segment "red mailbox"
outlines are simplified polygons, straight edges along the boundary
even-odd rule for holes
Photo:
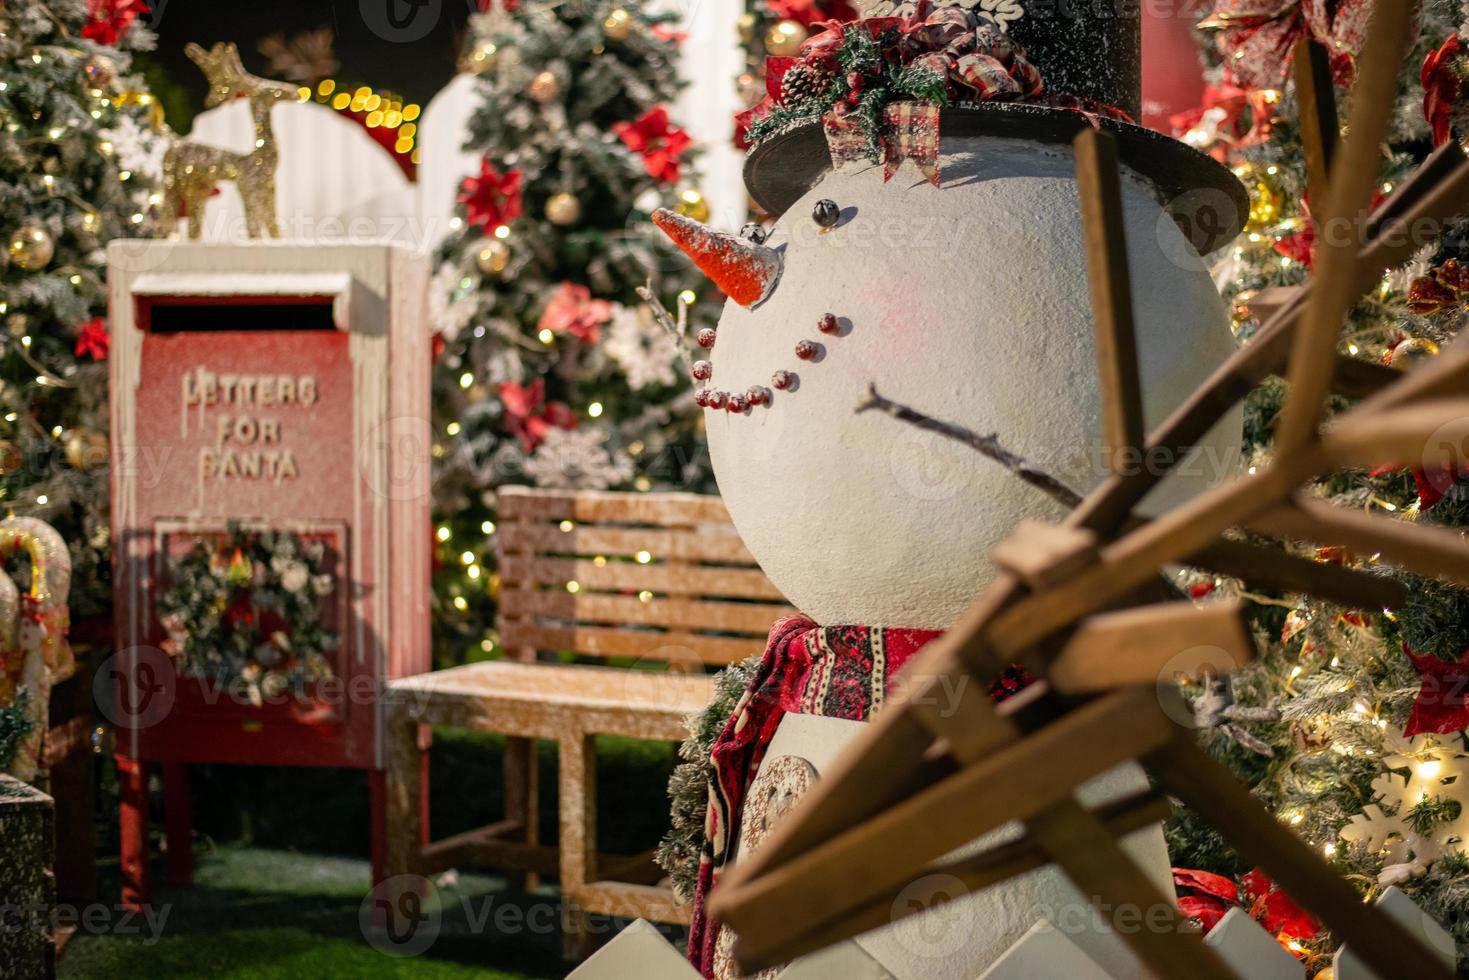
[[[162,764],[168,876],[178,882],[191,877],[187,765],[199,763],[352,767],[369,772],[374,870],[382,857],[382,763],[377,694],[384,681],[429,670],[430,446],[426,260],[396,245],[217,245],[158,242],[117,244],[110,250],[112,498],[115,557],[116,703],[125,899],[148,900],[146,765]]]

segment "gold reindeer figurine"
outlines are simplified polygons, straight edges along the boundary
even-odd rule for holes
[[[277,102],[297,99],[297,89],[246,73],[234,43],[218,42],[208,52],[194,42],[186,45],[186,53],[202,70],[211,85],[205,104],[211,108],[237,97],[248,97],[255,132],[254,149],[243,154],[187,140],[177,140],[164,156],[163,235],[170,238],[173,231],[172,215],[187,214],[189,239],[201,238],[205,204],[220,182],[234,180],[243,199],[248,237],[259,238],[262,229],[272,237],[281,237],[276,216],[275,175],[279,158],[271,122],[271,110]]]

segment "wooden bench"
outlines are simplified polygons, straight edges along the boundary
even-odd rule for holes
[[[403,679],[390,684],[386,697],[388,828],[386,875],[429,875],[463,865],[498,868],[520,879],[558,873],[572,922],[589,912],[687,924],[690,910],[676,905],[649,853],[628,857],[598,855],[596,845],[595,736],[618,735],[651,740],[680,740],[687,716],[703,708],[714,693],[708,670],[761,653],[770,625],[792,611],[743,547],[719,498],[687,494],[638,494],[500,489],[497,544],[502,582],[498,625],[506,658]],[[446,839],[428,842],[425,759],[430,725],[482,730],[507,735],[505,820]],[[560,848],[541,845],[537,831],[535,739],[558,742]],[[543,662],[566,654],[631,661],[631,668]],[[646,802],[650,810],[668,805],[662,794]]]

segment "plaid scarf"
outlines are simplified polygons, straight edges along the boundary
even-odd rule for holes
[[[739,819],[747,791],[784,715],[795,712],[864,722],[881,707],[891,689],[892,678],[926,644],[941,635],[941,631],[850,626],[822,627],[803,615],[783,619],[772,628],[760,666],[712,748],[705,851],[700,860],[688,952],[689,961],[706,977],[712,978],[720,924],[707,915],[707,899],[739,839]],[[990,688],[997,701],[1022,687],[1029,680],[1015,667]]]

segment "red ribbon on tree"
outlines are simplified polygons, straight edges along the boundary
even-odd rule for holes
[[[1365,42],[1375,4],[1372,0],[1225,0],[1212,14],[1197,25],[1199,29],[1216,31],[1215,44],[1223,60],[1226,79],[1247,89],[1280,89],[1288,76],[1295,44],[1307,36],[1323,44],[1329,53],[1335,81],[1345,87],[1354,75],[1354,59]],[[1417,39],[1418,27],[1415,21],[1409,46]]]
[[[1309,194],[1302,197],[1301,208],[1301,225],[1298,231],[1282,236],[1273,245],[1274,251],[1304,265],[1309,269],[1314,269],[1314,262],[1317,233],[1316,226],[1311,214]],[[1367,212],[1372,213],[1386,199],[1380,188],[1374,188]]]
[[[1201,106],[1168,117],[1170,128],[1175,136],[1203,149],[1220,162],[1227,162],[1228,151],[1262,143],[1269,139],[1273,130],[1274,110],[1279,98],[1270,90],[1247,90],[1238,86],[1226,83],[1221,85],[1206,85]]]
[[[1201,870],[1173,868],[1173,876],[1176,886],[1190,891],[1178,899],[1178,908],[1185,916],[1200,921],[1207,934],[1233,908],[1242,908],[1289,950],[1288,942],[1292,940],[1310,940],[1321,933],[1321,924],[1282,891],[1261,869],[1252,870],[1242,878],[1242,887],[1231,878]]]
[[[474,227],[489,228],[507,224],[523,214],[522,185],[522,172],[514,169],[502,175],[487,156],[482,161],[480,174],[463,179],[457,201],[465,207],[469,223]]]
[[[1425,275],[1417,277],[1410,283],[1408,294],[1408,305],[1413,312],[1420,315],[1433,315],[1469,303],[1469,267],[1462,264],[1455,258],[1450,258]]]
[[[1457,33],[1449,37],[1441,46],[1428,54],[1421,69],[1420,80],[1425,91],[1423,109],[1426,121],[1431,125],[1434,147],[1445,145],[1451,137],[1453,120],[1464,92],[1465,83],[1469,78],[1469,60],[1464,57],[1464,44]]]
[[[1469,727],[1469,649],[1458,660],[1446,661],[1430,654],[1418,655],[1404,643],[1404,653],[1421,676],[1420,689],[1404,730],[1405,737],[1428,733],[1443,734],[1460,732]]]
[[[80,326],[74,350],[75,356],[80,357],[87,354],[95,361],[105,360],[109,354],[110,336],[102,317],[96,317]]]

